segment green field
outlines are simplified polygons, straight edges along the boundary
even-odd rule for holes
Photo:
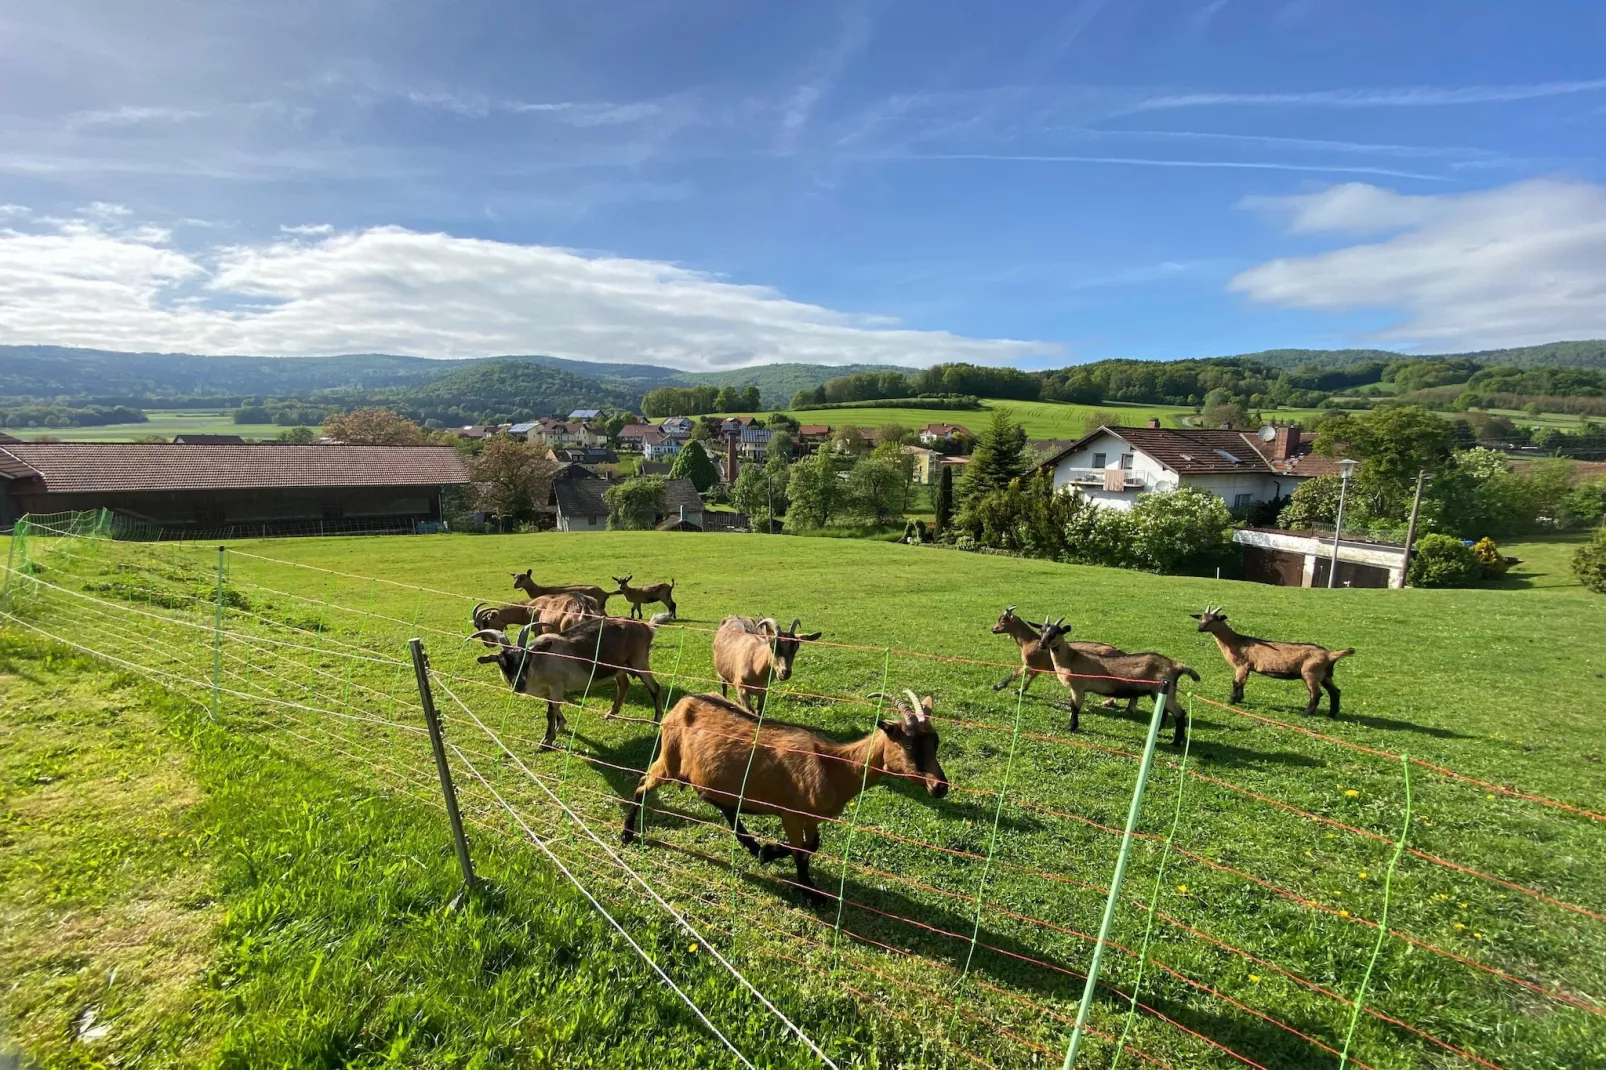
[[[1242,1065],[1196,1033],[1271,1070],[1334,1065],[1340,1049],[1348,1027],[1352,997],[1370,961],[1405,794],[1402,764],[1207,704],[1227,698],[1231,674],[1185,613],[1219,601],[1246,631],[1358,649],[1339,669],[1345,716],[1302,721],[1299,684],[1252,678],[1246,710],[1575,806],[1602,809],[1606,728],[1597,712],[1606,604],[1565,577],[1566,539],[1508,546],[1524,561],[1498,590],[1310,591],[1089,568],[851,540],[616,533],[283,540],[230,544],[220,722],[207,720],[215,548],[33,540],[42,581],[97,598],[23,584],[16,605],[30,626],[175,679],[172,701],[17,624],[3,630],[5,827],[0,844],[0,970],[11,979],[0,1028],[48,1065],[142,1061],[144,1065],[713,1066],[733,1061],[509,822],[486,785],[495,786],[757,1066],[819,1064],[654,907],[447,696],[441,699],[476,858],[493,891],[460,911],[444,909],[456,882],[401,642],[422,633],[441,679],[529,769],[613,843],[623,794],[654,748],[651,723],[604,720],[601,687],[570,718],[569,752],[536,751],[545,714],[508,693],[460,640],[472,598],[508,596],[507,572],[532,566],[548,582],[675,578],[684,620],[659,630],[654,667],[676,693],[709,686],[709,630],[727,611],[800,617],[834,644],[805,649],[772,712],[848,739],[875,714],[860,698],[884,685],[934,695],[951,795],[941,801],[890,780],[870,790],[848,826],[826,826],[814,877],[847,900],[834,953],[836,907],[813,908],[734,846],[714,811],[685,791],[661,791],[649,820],[652,844],[622,854],[842,1066],[1058,1065],[1081,984],[1111,867],[1144,729],[1138,719],[1094,710],[1070,738],[1059,685],[1042,679],[1023,700],[990,690],[1014,649],[987,629],[1003,605],[1069,617],[1077,636],[1170,653],[1201,672],[1186,778],[1165,746],[1141,827],[1163,839],[1179,812],[1173,852],[1140,840],[1105,965],[1110,986],[1130,992],[1151,895],[1160,907],[1139,999],[1153,1009],[1135,1017],[1128,1045],[1170,1067]],[[1412,766],[1409,846],[1510,885],[1406,854],[1388,890],[1391,937],[1382,943],[1364,1005],[1509,1070],[1603,1065],[1606,1055],[1606,921],[1606,858],[1596,820]],[[1349,1053],[1355,1066],[1442,1067],[1466,1062],[1418,1034],[1363,1013]],[[1120,1034],[1126,1002],[1106,992],[1090,1021],[1103,1034]],[[1095,1035],[1081,1065],[1110,1066],[1114,1044]],[[80,1042],[87,1009],[106,1035]],[[638,686],[625,713],[651,714]]]
[[[240,435],[248,440],[266,440],[274,438],[287,428],[272,424],[238,424],[233,421],[232,411],[210,410],[147,410],[148,421],[140,423],[112,424],[94,427],[34,428],[8,428],[6,433],[27,441],[46,435],[65,441],[100,442],[124,442],[145,436],[158,435],[169,439],[181,433],[230,434]]]
[[[872,430],[891,422],[914,428],[933,423],[961,424],[974,432],[985,426],[993,408],[1005,409],[1026,428],[1028,435],[1035,439],[1068,439],[1081,437],[1091,416],[1096,412],[1117,413],[1124,423],[1138,425],[1153,417],[1160,418],[1165,426],[1180,426],[1181,417],[1193,415],[1190,407],[1133,405],[1112,403],[1095,406],[1050,402],[1034,402],[991,399],[982,401],[983,409],[915,409],[890,407],[830,408],[785,411],[787,415],[801,423],[823,423],[838,427],[850,424]]]

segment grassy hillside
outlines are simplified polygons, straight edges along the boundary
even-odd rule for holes
[[[1160,418],[1164,426],[1179,426],[1183,417],[1192,415],[1192,409],[1181,407],[1134,405],[1113,403],[1094,406],[1051,402],[1033,402],[992,399],[983,401],[983,409],[915,409],[884,407],[864,407],[785,410],[786,414],[802,423],[822,423],[834,426],[852,425],[873,429],[892,422],[911,428],[933,423],[955,423],[977,431],[987,423],[993,408],[1005,409],[1026,428],[1028,435],[1035,439],[1067,439],[1081,436],[1090,417],[1097,412],[1116,413],[1124,424],[1141,425],[1152,417]]]
[[[27,441],[46,435],[69,441],[106,442],[129,441],[142,436],[157,435],[169,438],[182,433],[235,434],[250,440],[266,440],[274,438],[287,428],[272,424],[235,424],[231,410],[155,410],[147,413],[147,422],[116,424],[91,427],[43,428],[7,428],[7,434]]]
[[[510,595],[507,572],[532,566],[545,580],[595,582],[626,568],[645,580],[675,578],[684,620],[659,631],[653,665],[675,692],[710,686],[709,630],[727,611],[797,616],[837,645],[806,648],[771,713],[848,738],[876,713],[854,697],[885,686],[934,695],[951,794],[942,801],[892,781],[871,789],[848,828],[827,826],[813,869],[823,887],[845,889],[840,960],[832,953],[835,908],[811,908],[733,846],[715,813],[686,792],[664,791],[649,821],[653,842],[626,855],[844,1065],[943,1066],[943,1037],[997,1066],[1038,1065],[1061,1052],[1100,906],[1131,782],[1140,721],[1095,710],[1070,739],[1057,683],[1040,680],[1022,702],[991,690],[1015,651],[987,630],[1001,607],[1068,616],[1078,636],[1170,653],[1200,670],[1200,698],[1226,699],[1231,676],[1186,613],[1214,600],[1255,633],[1357,648],[1339,670],[1346,715],[1304,723],[1300,685],[1254,678],[1248,711],[1598,810],[1606,729],[1593,711],[1606,601],[1563,582],[1475,591],[1312,591],[1130,573],[856,541],[624,534],[338,539],[234,543],[226,602],[225,687],[224,723],[250,759],[199,785],[208,808],[174,837],[210,859],[186,901],[216,903],[230,921],[192,952],[188,974],[239,981],[173,983],[156,1013],[137,984],[109,997],[103,959],[75,983],[81,957],[52,958],[40,934],[58,931],[64,911],[99,916],[71,894],[9,926],[7,1029],[34,1049],[56,1051],[88,1005],[102,1008],[111,1051],[129,1056],[162,1030],[194,1029],[195,1051],[253,1051],[259,1062],[374,1061],[394,1047],[410,1065],[631,1064],[650,1027],[661,1031],[660,1065],[715,1064],[708,1035],[672,1007],[619,943],[605,941],[461,763],[469,761],[617,907],[760,1065],[802,1065],[801,1049],[664,927],[531,783],[449,699],[442,699],[478,858],[499,889],[494,919],[438,913],[452,880],[444,828],[429,808],[429,753],[418,745],[406,666],[343,657],[394,658],[408,634],[424,634],[436,672],[525,763],[606,834],[619,822],[618,799],[654,749],[651,724],[602,718],[601,692],[570,716],[572,752],[536,751],[544,715],[507,691],[459,640],[472,600]],[[1392,846],[1254,798],[1259,796],[1391,839],[1400,832],[1401,764],[1197,701],[1179,825],[1162,880],[1158,840],[1140,843],[1126,886],[1180,924],[1259,957],[1251,962],[1162,919],[1146,975],[1144,1003],[1272,1070],[1332,1061],[1281,1025],[1341,1047],[1350,1009],[1280,973],[1353,995],[1371,956],[1386,867]],[[1394,937],[1384,942],[1366,1004],[1509,1069],[1598,1065],[1606,1056],[1606,1019],[1540,993],[1554,989],[1587,1004],[1606,992],[1606,925],[1521,893],[1527,887],[1602,914],[1606,862],[1593,821],[1413,767],[1411,846],[1515,883],[1502,887],[1408,854],[1391,884],[1390,929],[1536,984],[1536,992]],[[204,683],[212,669],[208,609],[215,549],[60,546],[45,580],[94,590],[109,606],[46,590],[23,608],[47,630]],[[1374,1067],[1449,1065],[1430,1042],[1363,1014],[1351,1057]],[[7,803],[27,830],[90,790],[68,753]],[[1128,1040],[1173,1067],[1242,1065],[1174,1026],[1142,1013]],[[1142,827],[1164,837],[1177,804],[1176,752],[1164,752]],[[8,671],[42,683],[29,708],[86,670],[24,650]],[[1124,908],[1114,938],[1130,949],[1143,941],[1144,912]],[[115,874],[119,855],[146,842],[124,828],[98,851]],[[1107,959],[1110,983],[1127,991],[1135,961],[1117,949]],[[1092,1025],[1119,1033],[1124,1001],[1097,1002]],[[1559,552],[1545,544],[1531,569],[1549,576]],[[1112,1046],[1098,1039],[1089,1065],[1108,1065]],[[425,776],[418,806],[407,797],[411,775]],[[428,583],[436,594],[362,578]],[[636,687],[626,713],[651,714]],[[425,940],[419,917],[447,926]],[[843,1004],[863,1000],[857,1027]]]

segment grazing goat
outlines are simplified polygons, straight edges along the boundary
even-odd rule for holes
[[[994,691],[1002,690],[1024,674],[1029,674],[1021,690],[1024,695],[1039,674],[1054,674],[1054,668],[1048,652],[1038,646],[1039,632],[1028,623],[1014,614],[1015,606],[1011,605],[1005,609],[991,629],[994,634],[1007,634],[1017,643],[1022,661],[1020,667],[993,686]],[[1125,652],[1108,644],[1092,642],[1071,642],[1069,646],[1091,655],[1108,656],[1120,656]]]
[[[893,698],[900,719],[881,721],[869,735],[851,742],[836,743],[801,727],[774,723],[758,724],[737,705],[711,695],[684,696],[663,720],[660,751],[626,803],[622,842],[632,842],[646,794],[662,783],[683,783],[722,813],[742,845],[764,864],[791,853],[799,882],[814,899],[829,898],[815,889],[809,874],[809,861],[820,845],[820,822],[836,818],[860,792],[888,774],[921,780],[931,796],[941,799],[950,787],[937,757],[939,737],[931,722],[932,700],[906,692],[909,704]],[[779,816],[789,845],[760,845],[741,822],[742,814]]]
[[[562,633],[532,634],[532,628],[522,629],[515,645],[498,629],[481,629],[466,640],[478,639],[496,652],[478,657],[479,663],[496,664],[513,692],[547,698],[547,730],[541,746],[552,747],[557,732],[567,724],[560,708],[566,694],[587,688],[594,680],[612,676],[616,683],[616,696],[608,718],[618,716],[628,692],[630,675],[639,679],[653,698],[656,722],[663,714],[662,692],[650,669],[650,654],[655,629],[651,624],[613,619],[590,619]]]
[[[1062,617],[1057,623],[1045,620],[1039,640],[1040,646],[1047,649],[1056,673],[1070,692],[1071,712],[1070,731],[1079,730],[1079,715],[1083,694],[1089,693],[1134,700],[1138,697],[1166,692],[1166,710],[1173,718],[1175,727],[1173,745],[1181,746],[1186,738],[1187,722],[1186,714],[1176,694],[1176,681],[1184,674],[1197,681],[1201,678],[1192,668],[1158,653],[1146,652],[1108,656],[1087,654],[1057,640],[1067,634]]]
[[[725,617],[714,637],[713,654],[715,671],[720,680],[722,696],[728,697],[728,687],[735,686],[741,704],[754,713],[760,713],[765,705],[771,679],[782,681],[789,679],[795,658],[802,643],[818,640],[822,633],[797,634],[801,619],[794,619],[790,628],[782,632],[774,618],[755,619],[733,615]]]
[[[626,598],[631,604],[630,618],[639,619],[644,617],[643,605],[655,603],[665,604],[672,620],[678,615],[676,604],[673,597],[674,581],[637,587],[631,587],[628,582],[633,578],[633,574],[624,578],[612,577],[619,587],[618,594]]]
[[[523,573],[510,573],[515,588],[524,592],[529,598],[534,599],[543,596],[569,593],[581,595],[590,598],[596,602],[601,612],[606,613],[608,599],[617,593],[595,585],[565,585],[543,586],[534,582],[532,576],[533,569],[528,569]]]
[[[1338,718],[1340,710],[1340,690],[1333,682],[1334,667],[1337,661],[1354,653],[1354,649],[1330,650],[1315,644],[1270,641],[1239,634],[1227,624],[1227,616],[1222,607],[1206,606],[1203,614],[1189,614],[1198,622],[1198,631],[1211,633],[1225,659],[1235,672],[1230,702],[1243,702],[1245,682],[1251,673],[1284,680],[1303,679],[1308,691],[1307,717],[1316,712],[1322,688],[1329,694],[1329,718]]]
[[[600,616],[600,609],[592,599],[583,595],[561,594],[541,596],[524,603],[499,606],[479,603],[473,613],[473,623],[476,630],[492,629],[506,632],[513,627],[535,624],[537,634],[547,631],[563,631],[585,620]]]

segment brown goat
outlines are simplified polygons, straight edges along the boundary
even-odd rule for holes
[[[1087,654],[1057,642],[1066,633],[1062,617],[1058,622],[1045,621],[1039,641],[1040,646],[1046,647],[1057,675],[1070,692],[1071,711],[1070,730],[1079,730],[1079,714],[1084,693],[1131,699],[1166,692],[1166,712],[1173,717],[1175,728],[1173,744],[1180,747],[1186,738],[1187,722],[1186,714],[1176,694],[1176,682],[1183,674],[1199,681],[1199,674],[1190,667],[1158,653],[1146,652],[1109,656]]]
[[[1022,660],[1020,667],[993,686],[994,691],[1002,690],[1024,674],[1028,674],[1020,693],[1025,694],[1039,674],[1055,674],[1052,660],[1047,651],[1039,648],[1039,632],[1014,612],[1016,607],[1011,605],[1002,612],[991,630],[995,634],[1008,634],[1017,644]],[[1078,641],[1067,645],[1085,653],[1098,656],[1121,656],[1124,652],[1110,644]],[[1133,710],[1136,698],[1129,700],[1128,713]],[[1113,701],[1105,701],[1105,707],[1113,707]]]
[[[628,845],[635,837],[645,795],[662,783],[686,784],[726,818],[740,843],[763,864],[791,853],[799,882],[814,899],[828,898],[815,889],[809,874],[809,861],[820,845],[820,822],[836,818],[860,792],[888,774],[920,779],[931,796],[941,799],[950,787],[937,757],[938,735],[931,722],[932,698],[918,699],[908,691],[909,705],[893,700],[900,719],[881,721],[868,736],[845,743],[834,742],[801,727],[774,723],[757,724],[741,707],[711,695],[687,695],[663,718],[660,753],[640,780],[626,805],[621,840]],[[741,822],[742,814],[779,816],[789,847],[760,845]]]
[[[472,620],[476,630],[492,629],[506,632],[515,626],[538,625],[537,633],[548,631],[561,632],[585,620],[600,616],[600,609],[592,599],[583,595],[561,594],[542,596],[523,603],[498,606],[481,603],[474,610]]]
[[[523,573],[510,573],[515,588],[521,590],[531,599],[543,596],[569,593],[582,595],[595,601],[602,612],[606,613],[608,599],[617,593],[595,585],[560,585],[546,586],[535,583],[532,577],[533,569],[528,569]]]
[[[491,629],[477,630],[468,640],[478,639],[496,652],[478,658],[479,663],[496,664],[513,692],[547,698],[548,727],[541,746],[551,747],[558,731],[567,724],[560,708],[566,694],[588,688],[592,682],[612,676],[616,683],[616,697],[607,718],[618,716],[627,695],[630,675],[638,678],[653,698],[656,722],[663,714],[663,694],[650,669],[650,655],[655,629],[651,624],[613,619],[590,619],[563,633],[533,634],[530,627],[521,630],[517,643],[510,643],[502,631]]]
[[[728,697],[728,688],[735,686],[741,704],[754,713],[761,713],[767,701],[768,688],[772,680],[783,681],[789,679],[795,658],[802,643],[817,641],[822,633],[797,634],[801,619],[794,619],[790,628],[783,632],[773,618],[755,619],[734,615],[725,617],[716,633],[713,645],[714,668],[721,683],[722,696]]]
[[[643,604],[661,603],[666,606],[671,619],[676,619],[678,613],[673,594],[675,583],[673,579],[667,583],[661,583],[632,588],[628,583],[633,578],[633,574],[623,578],[613,577],[619,588],[618,593],[627,599],[631,604],[630,618],[639,619],[644,617]]]
[[[1308,691],[1307,717],[1316,712],[1322,688],[1327,691],[1329,698],[1329,718],[1338,718],[1340,710],[1340,690],[1333,681],[1334,668],[1337,661],[1354,653],[1354,648],[1332,650],[1313,644],[1270,641],[1239,634],[1227,624],[1227,616],[1221,607],[1206,606],[1203,614],[1189,614],[1198,622],[1198,631],[1212,634],[1225,659],[1235,672],[1230,702],[1243,702],[1245,681],[1251,673],[1284,680],[1303,679]]]

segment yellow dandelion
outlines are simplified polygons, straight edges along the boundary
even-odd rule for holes
[[[1480,931],[1474,931],[1474,937],[1477,939],[1484,939],[1484,934]]]
[[[696,953],[699,949],[697,943],[693,943],[688,946],[688,951],[692,953]]]
[[[1495,799],[1495,795],[1491,793],[1486,795],[1486,799],[1491,801]]]
[[[1369,874],[1367,870],[1359,871],[1359,879],[1368,879]]]
[[[1449,897],[1447,894],[1441,893],[1435,894],[1435,899],[1439,901],[1448,901]]]
[[[1261,978],[1259,975],[1253,974],[1249,974],[1249,980],[1253,983],[1260,984]]]
[[[1468,908],[1469,904],[1466,902],[1459,903],[1459,908],[1464,910]]]
[[[1177,887],[1178,892],[1183,895],[1188,895],[1188,889],[1185,884],[1179,884]]]
[[[1342,909],[1338,911],[1339,916],[1347,918],[1350,917],[1350,912]]]
[[[1344,794],[1348,797],[1354,798],[1359,796],[1359,791],[1354,789],[1346,790]]]

